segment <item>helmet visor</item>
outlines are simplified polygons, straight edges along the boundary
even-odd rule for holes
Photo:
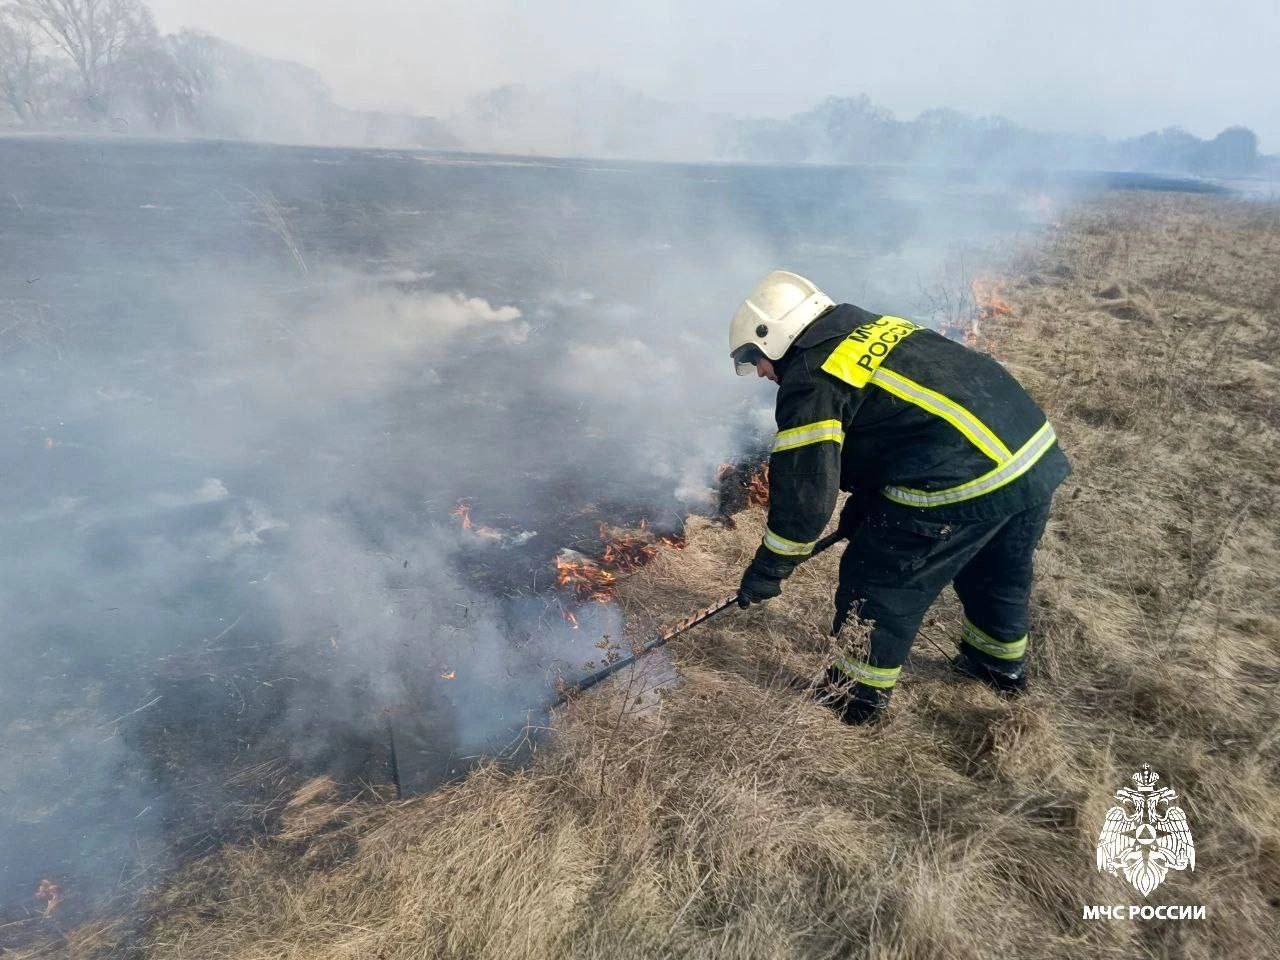
[[[761,349],[755,343],[747,343],[731,353],[734,362],[737,375],[745,376],[755,372],[757,361],[765,356]]]

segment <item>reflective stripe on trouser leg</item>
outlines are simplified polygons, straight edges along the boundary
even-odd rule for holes
[[[834,666],[847,677],[857,683],[880,689],[890,689],[896,684],[902,666],[884,668],[873,666],[865,662],[860,662],[847,658],[841,657],[835,661]]]
[[[1012,641],[998,640],[976,626],[966,618],[962,625],[962,635],[964,643],[988,655],[1003,661],[1022,660],[1025,655],[1027,644],[1027,635]]]
[[[1030,629],[1029,599],[1034,578],[1034,552],[1048,520],[1051,503],[1045,502],[1007,518],[995,535],[954,579],[954,587],[963,607],[963,616],[975,640],[969,643],[962,635],[962,649],[972,656],[998,669],[1017,664],[1026,652],[1010,658],[1001,655],[1011,651],[1011,644],[1026,639]],[[983,639],[995,649],[989,654]]]
[[[864,525],[854,534],[841,558],[839,587],[836,592],[834,632],[838,632],[850,616],[856,616],[860,622],[870,625],[866,655],[861,659],[869,669],[865,674],[851,669],[844,663],[836,663],[837,668],[864,686],[887,690],[893,687],[906,660],[923,616],[941,589],[952,577],[950,564],[937,567],[926,562],[909,578],[894,567],[901,560],[892,544],[885,541],[883,528]]]

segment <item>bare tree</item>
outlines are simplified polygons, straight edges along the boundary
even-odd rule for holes
[[[121,66],[154,44],[157,31],[149,9],[139,0],[13,0],[11,8],[39,30],[71,61],[77,76],[83,101],[90,111],[102,115],[108,111],[115,78]]]
[[[10,7],[0,5],[0,101],[7,105],[22,123],[31,124],[39,118],[42,106],[42,85],[49,72],[49,63],[41,47],[41,37],[33,24]]]
[[[191,123],[196,123],[205,95],[218,84],[221,72],[225,69],[222,60],[224,43],[211,36],[192,30],[182,30],[165,38],[164,46],[172,65],[172,96],[175,112]]]

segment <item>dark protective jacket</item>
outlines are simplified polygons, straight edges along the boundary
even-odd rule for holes
[[[804,331],[775,366],[781,379],[776,407],[777,433],[770,459],[770,504],[767,529],[755,563],[770,575],[784,577],[809,554],[831,516],[841,489],[876,499],[876,507],[900,516],[959,523],[1008,516],[1047,501],[1071,469],[1043,412],[1002,365],[990,357],[904,319],[874,314],[844,303],[827,312]]]

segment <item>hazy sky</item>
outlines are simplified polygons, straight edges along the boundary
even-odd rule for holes
[[[506,82],[544,83],[595,70],[656,96],[739,113],[779,114],[805,108],[824,95],[866,93],[904,118],[932,106],[950,106],[973,113],[999,113],[1034,127],[1122,135],[1178,124],[1204,137],[1236,122],[1254,127],[1268,152],[1280,150],[1280,0],[990,0],[984,3],[906,0],[883,3],[739,0],[606,0],[602,3],[561,0],[438,0],[414,3],[403,0],[147,0],[166,32],[186,26],[207,30],[261,53],[306,63],[323,73],[344,105],[445,114],[469,95]]]

